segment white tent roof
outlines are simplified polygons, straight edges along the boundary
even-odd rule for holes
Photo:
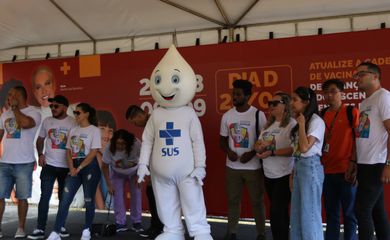
[[[222,29],[231,28],[236,29],[240,26],[250,26],[255,24],[274,23],[283,21],[338,16],[361,16],[373,13],[386,15],[385,20],[390,26],[390,0],[81,0],[0,0],[0,50],[26,46],[90,41],[95,42],[106,39],[120,39],[149,36],[177,32],[199,31],[207,29]]]

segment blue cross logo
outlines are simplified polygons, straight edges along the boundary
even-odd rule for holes
[[[172,122],[167,122],[166,125],[166,130],[160,130],[159,133],[160,138],[165,138],[166,145],[173,145],[173,141],[175,137],[180,137],[181,135],[181,130],[179,129],[174,129],[174,123]]]

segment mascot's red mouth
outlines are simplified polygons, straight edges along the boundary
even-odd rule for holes
[[[162,96],[164,99],[169,101],[173,99],[175,95],[170,95],[172,96],[166,96],[168,97]]]

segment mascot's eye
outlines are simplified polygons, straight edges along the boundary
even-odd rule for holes
[[[173,75],[171,80],[173,84],[177,84],[181,81],[180,80],[179,76],[175,75]]]
[[[161,76],[157,75],[156,77],[155,75],[155,84],[158,85],[160,84],[161,80]]]

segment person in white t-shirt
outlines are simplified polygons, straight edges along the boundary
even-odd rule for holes
[[[357,165],[357,176],[358,186],[355,205],[355,211],[358,222],[359,235],[359,239],[373,239],[375,230],[377,240],[390,240],[390,226],[385,207],[384,188],[383,184],[390,184],[390,92],[381,87],[381,70],[377,65],[369,62],[363,62],[356,68],[356,72],[353,77],[358,80],[358,86],[360,90],[366,93],[366,98],[360,105],[359,125],[356,131]],[[356,167],[356,163],[350,162],[349,172],[353,172]]]
[[[82,233],[81,240],[89,240],[91,237],[90,228],[94,219],[95,209],[95,196],[97,187],[101,177],[101,172],[96,158],[97,152],[101,147],[101,140],[100,131],[97,126],[96,110],[87,103],[79,103],[74,112],[75,118],[78,125],[70,130],[66,146],[67,150],[67,162],[69,169],[69,174],[65,181],[64,191],[62,197],[53,230],[48,239],[51,240],[59,240],[61,239],[59,234],[66,221],[70,206],[77,191],[81,185],[83,185],[85,205],[85,223]]]
[[[76,127],[75,119],[67,115],[67,109],[69,105],[67,98],[61,95],[58,95],[53,98],[49,98],[52,117],[48,117],[43,120],[36,143],[36,146],[39,158],[39,166],[43,167],[40,175],[41,183],[41,195],[38,207],[38,213],[37,226],[31,235],[28,236],[29,239],[43,239],[45,236],[45,231],[50,200],[51,198],[56,179],[58,183],[58,198],[60,201],[64,188],[65,180],[68,175],[69,170],[66,157],[66,146],[68,134],[71,128]],[[69,234],[65,228],[61,228],[60,237],[69,237]]]
[[[28,200],[31,196],[32,188],[32,175],[35,163],[34,150],[33,141],[41,120],[41,115],[35,107],[27,105],[27,92],[23,86],[16,86],[9,91],[8,96],[8,104],[11,108],[3,113],[0,118],[0,139],[2,139],[3,149],[2,158],[0,162],[0,219],[2,219],[5,206],[4,198],[9,198],[14,185],[16,186],[16,197],[18,200],[18,207],[19,225],[14,238],[25,238],[26,234],[24,230],[28,206]],[[0,230],[0,237],[4,236]]]
[[[265,178],[265,186],[270,202],[270,218],[272,234],[274,240],[284,240],[289,238],[289,208],[291,196],[289,185],[289,180],[294,164],[294,160],[292,156],[293,150],[290,135],[291,129],[296,125],[296,121],[291,116],[291,97],[285,93],[279,92],[274,95],[271,101],[267,101],[270,112],[270,116],[266,125],[262,131],[256,144],[254,149],[258,152],[257,156],[263,160],[263,166]]]
[[[129,185],[131,198],[130,207],[132,227],[131,229],[136,232],[142,231],[142,194],[140,186],[137,183],[137,173],[139,157],[140,153],[141,143],[134,135],[123,129],[120,129],[115,132],[104,150],[102,160],[103,160],[102,169],[107,185],[108,191],[112,196],[114,200],[114,211],[115,215],[116,231],[119,232],[127,231],[126,208],[124,200],[126,191],[125,190],[126,181]]]
[[[303,87],[299,87],[292,93],[292,109],[296,117],[297,125],[291,130],[291,136],[293,140],[295,162],[293,175],[291,210],[291,227],[290,240],[320,240],[324,238],[322,227],[321,200],[324,177],[324,171],[320,160],[324,138],[325,130],[325,123],[318,114],[318,107],[315,92],[309,88]]]
[[[265,126],[266,122],[265,114],[254,107],[248,104],[252,89],[252,85],[249,81],[240,79],[233,82],[233,105],[235,106],[224,114],[221,121],[220,134],[220,148],[227,154],[226,163],[226,188],[228,199],[228,231],[227,240],[233,240],[237,239],[237,230],[240,213],[242,191],[245,185],[248,190],[256,224],[257,234],[257,240],[261,239],[265,239],[265,218],[264,195],[264,177],[260,170],[261,166],[260,161],[256,156],[254,146],[257,139],[256,132],[256,127],[259,131]],[[258,126],[256,126],[256,118],[258,118]]]

